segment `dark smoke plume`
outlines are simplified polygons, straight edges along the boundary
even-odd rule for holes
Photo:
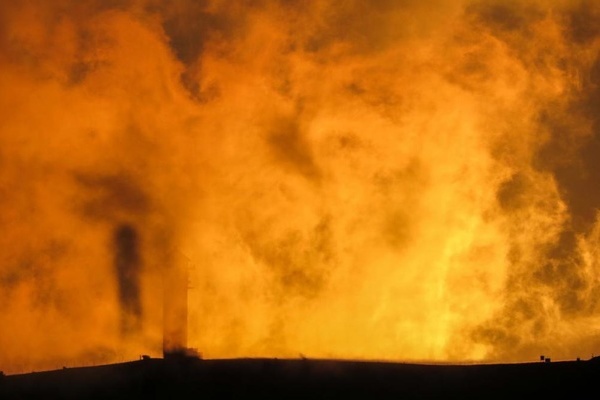
[[[142,261],[140,255],[140,246],[137,231],[130,225],[124,224],[116,227],[114,233],[114,248],[115,260],[114,264],[116,277],[118,282],[119,298],[122,313],[121,324],[121,329],[123,334],[128,335],[140,334],[141,330],[142,312],[142,307],[140,295],[140,289],[142,269]]]

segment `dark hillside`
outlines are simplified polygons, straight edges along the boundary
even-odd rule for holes
[[[150,359],[118,364],[3,376],[0,380],[0,399],[115,399],[202,398],[212,399],[229,398],[309,398],[313,399],[366,398],[476,398],[504,398],[511,395],[530,395],[539,398],[560,393],[572,398],[593,393],[600,378],[600,363],[596,358],[585,361],[567,361],[546,363],[452,365],[438,365],[306,359],[254,359],[204,360],[191,358],[170,360]]]

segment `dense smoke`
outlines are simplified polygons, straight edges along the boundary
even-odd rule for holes
[[[447,361],[531,361],[544,354],[555,359],[591,356],[600,350],[600,224],[597,211],[600,204],[600,5],[591,1],[291,1],[28,0],[0,3],[0,219],[5,232],[0,238],[0,370],[12,372],[133,359],[143,353],[159,355],[162,343],[162,271],[180,255],[190,262],[188,343],[208,357],[271,356]]]

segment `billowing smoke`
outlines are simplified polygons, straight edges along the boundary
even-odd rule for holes
[[[115,250],[115,272],[118,278],[118,286],[120,307],[122,315],[121,318],[121,330],[124,335],[134,334],[141,335],[141,325],[142,311],[140,295],[140,285],[141,263],[139,253],[138,237],[135,229],[128,225],[118,226],[114,234]]]
[[[162,345],[164,272],[176,257],[185,258],[189,278],[187,342],[208,357],[265,356],[457,361],[529,361],[545,354],[555,359],[589,357],[600,348],[600,221],[600,167],[600,5],[585,0],[534,1],[273,1],[27,0],[0,4],[0,220],[4,229],[0,239],[0,369],[8,372],[132,359],[143,353],[160,355]]]

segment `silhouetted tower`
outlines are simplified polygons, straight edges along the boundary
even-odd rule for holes
[[[169,263],[164,269],[163,290],[163,357],[167,358],[187,355],[188,350],[187,346],[188,334],[187,326],[188,322],[188,271],[190,264],[190,260],[179,252],[175,252],[170,256]]]

